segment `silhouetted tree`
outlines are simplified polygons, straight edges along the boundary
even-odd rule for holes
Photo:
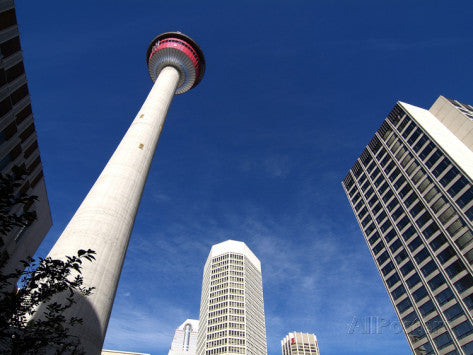
[[[24,168],[14,167],[11,174],[0,174],[0,248],[1,252],[0,265],[0,354],[40,354],[55,348],[56,354],[83,354],[78,337],[70,335],[70,328],[78,323],[82,323],[82,319],[73,317],[67,318],[64,313],[75,303],[75,296],[87,296],[91,294],[93,287],[84,287],[81,269],[83,261],[93,261],[95,252],[91,250],[79,250],[75,256],[66,256],[64,261],[53,259],[49,257],[36,259],[30,258],[21,262],[16,271],[9,273],[3,272],[3,268],[8,258],[8,254],[4,247],[3,238],[16,227],[28,227],[36,218],[36,213],[28,209],[38,197],[29,196],[24,188],[26,172]],[[55,296],[65,295],[66,303],[59,303],[55,301]],[[41,304],[41,317],[33,317]]]

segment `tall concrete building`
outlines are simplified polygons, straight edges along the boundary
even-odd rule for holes
[[[7,235],[2,237],[4,245],[0,247],[0,251],[7,251],[10,256],[5,267],[6,272],[20,267],[19,261],[24,259],[28,256],[33,256],[44,237],[52,225],[51,217],[35,127],[24,65],[14,4],[13,0],[0,0],[0,173],[5,174],[10,173],[13,166],[25,166],[28,175],[24,184],[18,189],[25,192],[30,196],[35,195],[39,199],[32,205],[26,207],[37,212],[37,220],[31,225],[27,227],[17,227]]]
[[[416,354],[473,354],[473,186],[473,107],[441,96],[428,111],[399,101],[355,163],[342,183],[412,350]]]
[[[85,287],[96,287],[92,295],[86,298],[78,297],[77,303],[73,305],[67,315],[82,318],[84,324],[78,324],[72,332],[79,337],[86,354],[100,354],[108,323],[116,290],[135,218],[151,163],[168,110],[174,95],[186,92],[197,85],[203,77],[205,68],[205,59],[198,45],[189,37],[179,32],[169,32],[157,36],[149,45],[146,56],[149,72],[154,84],[148,96],[122,140],[95,183],[48,255],[54,258],[63,258],[67,255],[74,255],[80,248],[89,248],[96,251],[96,260],[92,263],[84,263],[82,271]],[[57,301],[67,302],[68,294],[64,294],[64,299]]]
[[[188,319],[178,327],[175,332],[170,349],[168,355],[196,355],[197,343],[197,339],[199,327],[199,320]]]
[[[261,266],[260,261],[243,242],[229,240],[212,246],[204,268],[202,289],[197,350],[197,355],[226,354],[242,354],[263,355],[267,353]]]
[[[317,339],[315,334],[304,333],[300,332],[291,332],[281,341],[282,355],[320,355]]]

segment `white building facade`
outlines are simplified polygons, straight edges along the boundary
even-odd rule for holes
[[[195,355],[197,347],[197,338],[199,327],[199,320],[188,319],[183,323],[176,329],[168,355]]]
[[[440,96],[428,111],[399,101],[355,163],[342,183],[356,217],[412,350],[413,354],[473,354],[473,133],[473,106]]]
[[[281,341],[282,355],[320,355],[317,339],[315,334],[306,333],[298,332],[291,332]]]
[[[200,328],[198,338],[197,355],[226,354],[266,355],[267,351],[261,267],[260,261],[243,242],[228,240],[212,246],[204,268],[199,322]]]

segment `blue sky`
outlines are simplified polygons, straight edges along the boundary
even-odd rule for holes
[[[316,333],[322,354],[407,354],[411,353],[386,292],[343,191],[341,181],[398,99],[427,109],[440,94],[473,105],[471,64],[473,60],[473,3],[469,1],[282,1],[264,2],[128,1],[37,2],[17,0],[17,13],[31,97],[54,224],[37,253],[43,256],[49,251],[111,155],[152,86],[145,63],[145,53],[150,40],[161,32],[179,30],[193,37],[204,51],[208,70],[199,86],[173,100],[144,192],[119,285],[104,348],[167,354],[175,328],[187,318],[198,318],[202,270],[211,245],[230,238],[244,241],[261,260],[269,355],[280,354],[280,340],[291,330]],[[380,322],[379,334],[368,334],[367,323],[376,319]]]

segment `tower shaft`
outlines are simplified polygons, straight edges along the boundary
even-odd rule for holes
[[[109,161],[86,197],[51,251],[48,256],[55,258],[63,258],[67,255],[75,255],[78,249],[93,249],[96,253],[96,260],[92,263],[83,263],[84,286],[95,287],[94,293],[86,298],[79,298],[70,311],[68,315],[83,318],[83,324],[76,327],[74,331],[80,338],[86,354],[99,354],[101,350],[130,236],[150,166],[169,107],[176,90],[180,77],[178,70],[168,65],[159,74],[148,96],[133,122]]]

